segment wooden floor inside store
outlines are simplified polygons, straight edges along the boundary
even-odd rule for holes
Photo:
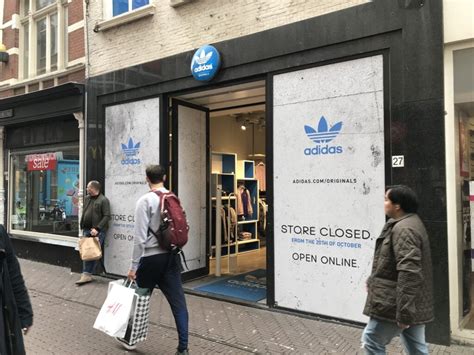
[[[225,256],[221,257],[221,277],[232,275],[240,274],[259,269],[266,269],[266,247],[262,247],[259,249],[254,251],[250,251],[233,256]],[[182,286],[186,289],[192,289],[206,283],[208,283],[216,279],[215,272],[216,259],[211,259],[210,264],[210,275],[194,280],[186,282]],[[229,260],[231,268],[229,270]]]
[[[221,274],[239,274],[244,273],[258,269],[266,269],[266,249],[267,248],[263,247],[259,249],[254,251],[250,251],[236,255],[227,256],[221,257]],[[212,259],[210,262],[210,274],[215,274],[215,270],[216,260]],[[231,267],[229,270],[229,260]]]

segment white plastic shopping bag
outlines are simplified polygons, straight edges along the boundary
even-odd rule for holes
[[[93,327],[113,337],[124,337],[129,320],[135,297],[135,289],[123,285],[124,281],[121,279],[121,283],[113,282],[109,286],[109,291],[106,299],[97,317]]]

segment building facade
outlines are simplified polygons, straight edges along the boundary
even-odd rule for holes
[[[421,198],[421,215],[430,233],[434,260],[436,321],[428,327],[429,341],[446,344],[451,340],[448,276],[448,242],[446,206],[431,203],[435,191],[442,199],[446,192],[443,66],[443,7],[440,2],[410,1],[241,2],[163,1],[90,2],[85,9],[90,68],[87,84],[87,178],[97,177],[104,182],[106,195],[111,199],[113,221],[107,238],[105,267],[110,274],[125,274],[133,239],[133,202],[147,190],[144,180],[145,165],[158,162],[168,168],[168,184],[180,197],[190,221],[191,237],[185,251],[189,267],[184,278],[229,275],[234,287],[245,289],[243,299],[257,301],[263,298],[244,298],[265,288],[263,299],[267,306],[363,324],[364,281],[370,270],[375,239],[385,221],[382,205],[385,185],[405,183],[413,187]],[[214,293],[195,281],[186,284],[189,292]],[[227,217],[226,211],[235,208],[238,217],[234,225]]]
[[[3,45],[2,62],[0,66],[0,130],[3,163],[0,167],[0,172],[4,178],[0,190],[1,208],[0,219],[15,239],[15,245],[20,256],[68,265],[70,260],[77,259],[74,251],[79,231],[77,222],[82,199],[82,192],[80,156],[80,143],[84,125],[84,87],[86,63],[85,53],[83,4],[81,0],[20,0],[22,1],[1,1],[1,23],[0,41]]]
[[[374,241],[384,223],[383,200],[385,185],[410,184],[420,197],[420,214],[430,234],[434,267],[436,321],[427,327],[429,342],[447,344],[453,339],[473,342],[472,248],[470,242],[471,153],[473,13],[470,0],[447,0],[442,3],[419,0],[330,1],[132,0],[94,1],[25,0],[18,2],[4,1],[0,40],[8,55],[0,55],[0,120],[4,179],[0,181],[0,216],[12,235],[20,256],[66,265],[77,271],[80,264],[75,250],[85,182],[94,178],[102,182],[112,207],[112,220],[105,247],[105,270],[110,275],[125,275],[133,241],[134,202],[147,190],[143,175],[146,164],[160,163],[168,168],[168,184],[179,196],[187,212],[191,229],[190,240],[185,250],[189,268],[185,275],[187,292],[216,295],[195,279],[225,276],[241,294],[231,293],[229,298],[354,323],[365,323],[362,308],[365,298],[364,281],[370,271]],[[233,223],[230,210],[237,212]]]

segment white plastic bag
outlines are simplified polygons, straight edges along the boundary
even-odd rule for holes
[[[111,286],[109,283],[109,291],[106,299],[97,317],[93,327],[113,337],[124,337],[127,327],[134,302],[135,297],[135,289],[128,287],[116,282],[111,282]],[[124,283],[123,279],[120,283]]]

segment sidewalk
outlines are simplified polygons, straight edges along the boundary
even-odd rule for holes
[[[190,318],[190,354],[244,354],[248,353],[269,354],[361,354],[359,340],[361,332],[359,328],[315,320],[268,310],[242,306],[191,295],[187,295]],[[20,260],[33,305],[34,314],[34,326],[25,338],[27,354],[123,354],[132,353],[125,350],[110,337],[92,328],[96,316],[105,298],[109,279],[97,277],[95,282],[78,288],[74,283],[80,277],[68,269],[26,260]],[[155,290],[151,303],[151,318],[148,340],[138,344],[135,354],[174,354],[176,350],[177,337],[171,312],[166,301],[159,291]],[[429,350],[434,354],[474,354],[474,348],[459,346],[444,347],[431,345]],[[402,349],[398,340],[389,347],[389,354],[402,354]]]

